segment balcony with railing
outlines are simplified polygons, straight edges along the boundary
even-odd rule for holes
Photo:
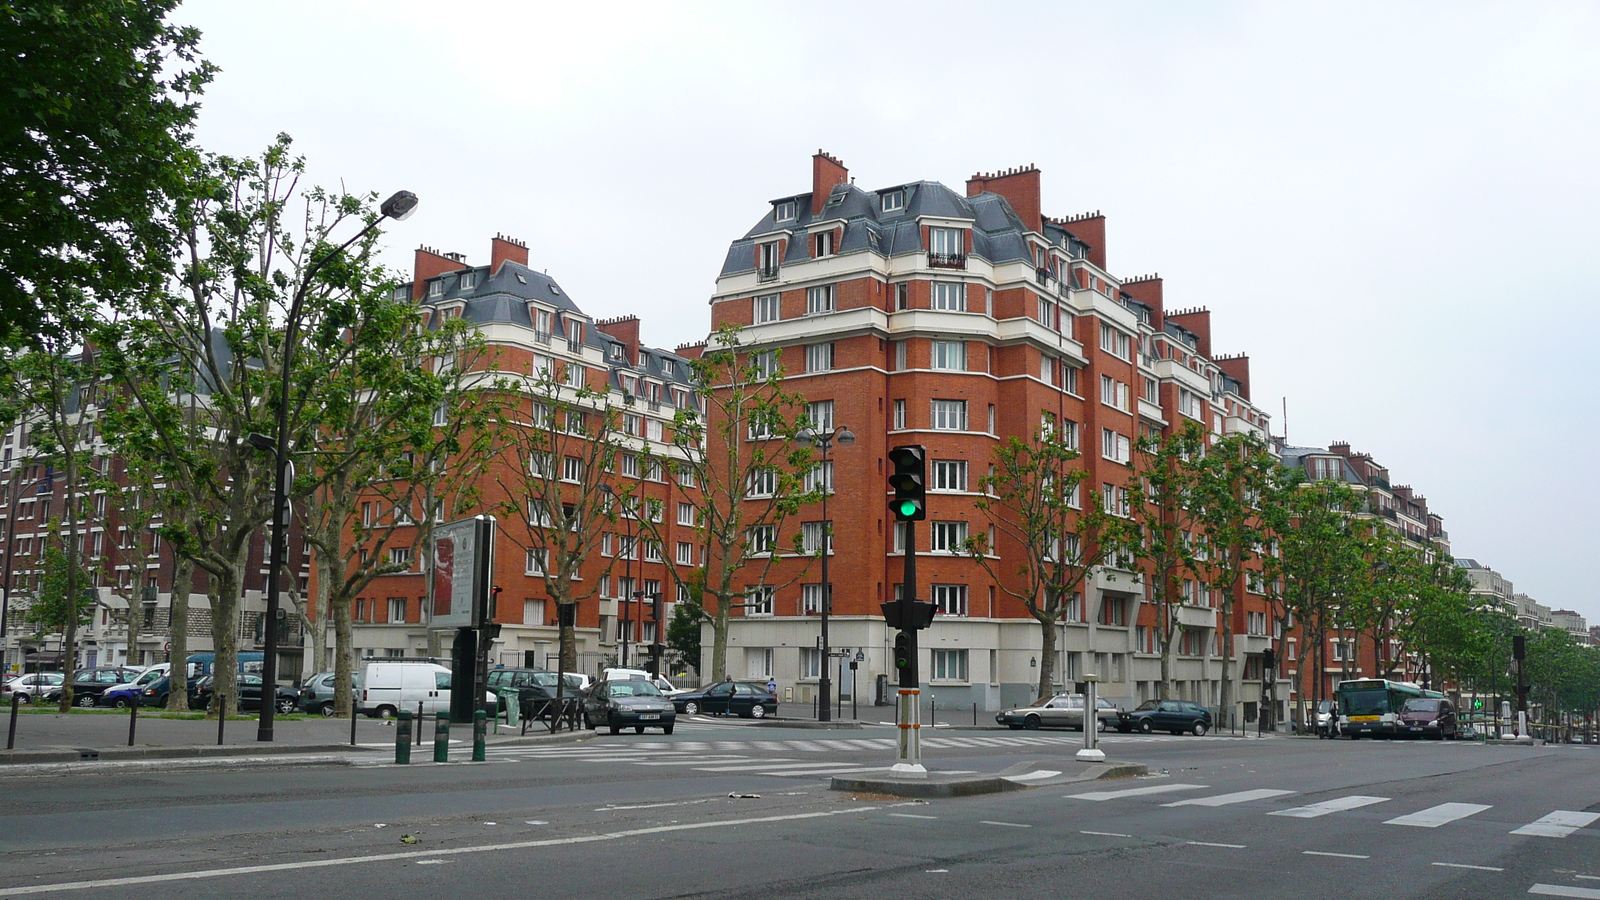
[[[1041,286],[1047,286],[1051,277],[1050,271],[1046,268],[1038,268],[1035,272],[1036,283]]]
[[[967,258],[965,254],[955,253],[939,253],[929,252],[928,257],[928,266],[935,268],[965,269],[967,265]]]
[[[762,265],[757,267],[757,274],[758,282],[768,282],[775,281],[779,275],[779,267],[775,265],[772,266]]]
[[[581,340],[572,338],[567,338],[567,347],[569,352],[576,354],[582,352],[583,348],[583,343]]]
[[[545,345],[550,345],[552,341],[553,337],[552,333],[547,331],[541,331],[535,330],[535,338],[536,342]]]

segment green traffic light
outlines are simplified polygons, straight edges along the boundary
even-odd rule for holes
[[[917,510],[917,505],[914,501],[908,500],[903,500],[900,505],[900,514],[903,516],[911,516],[915,514]]]

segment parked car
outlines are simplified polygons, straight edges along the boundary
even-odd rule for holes
[[[75,706],[87,708],[97,705],[98,698],[105,691],[114,686],[127,683],[137,677],[137,672],[121,667],[110,666],[85,668],[75,673],[72,682],[73,702]]]
[[[263,691],[261,676],[252,674],[240,674],[237,683],[238,696],[237,705],[238,710],[260,710]],[[208,675],[197,679],[191,692],[191,707],[202,708],[209,707],[214,689],[214,676]],[[281,714],[294,713],[297,709],[298,698],[294,691],[280,685],[276,687],[276,711]]]
[[[47,699],[47,695],[53,695],[57,693],[64,680],[63,672],[43,672],[16,676],[6,681],[0,695],[4,702],[9,702],[11,695],[16,693],[20,703],[27,704],[39,700]]]
[[[139,700],[141,706],[147,707],[164,708],[167,703],[170,692],[171,680],[169,675],[164,675],[143,688]],[[190,709],[197,708],[197,681],[210,676],[201,676],[197,678],[189,678],[186,683]]]
[[[640,679],[602,680],[594,685],[583,703],[583,718],[585,726],[591,728],[608,727],[612,735],[618,734],[623,727],[633,727],[636,733],[643,733],[647,727],[659,727],[667,734],[672,734],[675,724],[676,710],[673,703],[662,695],[651,681]]]
[[[520,717],[536,719],[547,717],[556,695],[559,680],[563,699],[581,700],[582,694],[574,685],[572,679],[561,679],[553,672],[543,670],[523,668],[498,668],[488,672],[487,685],[498,697],[497,708],[503,711],[509,702],[517,702]]]
[[[1205,735],[1212,727],[1212,719],[1209,711],[1194,702],[1174,700],[1151,700],[1143,703],[1131,711],[1120,711],[1116,726],[1118,731],[1124,733],[1135,731],[1148,734],[1154,731],[1169,731],[1175,735],[1188,731],[1197,736]]]
[[[408,662],[370,662],[362,674],[361,688],[358,693],[358,710],[370,716],[381,718],[392,718],[402,709],[416,711],[420,702],[423,714],[450,713],[452,675],[450,669],[437,663],[412,661]],[[489,691],[485,699],[489,703],[498,704],[496,692]]]
[[[667,678],[660,676],[651,676],[648,671],[639,669],[607,668],[602,671],[602,678],[609,680],[634,679],[649,680],[662,692],[663,696],[672,697],[682,693],[687,693],[686,689],[676,688]]]
[[[770,714],[776,714],[778,707],[777,695],[767,690],[765,686],[753,683],[725,681],[703,686],[695,690],[683,692],[672,697],[671,701],[677,711],[689,715],[701,713],[729,715],[735,714],[745,717],[761,718]]]
[[[335,672],[325,672],[314,675],[303,684],[300,690],[298,700],[299,708],[308,714],[330,717],[334,714],[334,706]],[[358,690],[361,684],[360,672],[352,672],[351,678],[353,690]]]
[[[1412,698],[1405,701],[1398,715],[1398,726],[1400,735],[1438,739],[1455,739],[1458,735],[1458,723],[1455,710],[1449,699],[1435,698]]]
[[[168,667],[166,664],[146,668],[129,681],[109,687],[100,694],[96,705],[113,707],[121,709],[133,704],[142,693],[143,688],[166,676]]]
[[[1026,706],[1004,710],[996,715],[996,721],[1013,729],[1038,729],[1044,727],[1063,727],[1083,730],[1085,697],[1081,694],[1059,694],[1035,702]],[[1119,711],[1116,706],[1104,698],[1097,698],[1097,730],[1103,732],[1117,723]]]

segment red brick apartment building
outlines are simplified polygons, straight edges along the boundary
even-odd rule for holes
[[[1198,422],[1214,435],[1243,430],[1266,436],[1268,416],[1250,402],[1249,358],[1213,354],[1209,313],[1202,309],[1167,311],[1159,276],[1118,277],[1108,269],[1105,219],[1097,213],[1057,219],[1043,215],[1040,171],[1033,166],[971,177],[964,192],[927,180],[867,189],[855,185],[841,161],[818,152],[809,191],[772,200],[758,223],[730,246],[712,301],[712,327],[737,322],[752,353],[775,353],[790,388],[810,400],[814,421],[850,427],[857,441],[834,450],[832,643],[862,657],[855,688],[864,693],[887,674],[891,640],[877,606],[899,588],[905,548],[886,507],[885,454],[895,444],[922,444],[928,448],[929,518],[916,529],[920,592],[943,613],[922,639],[921,671],[938,702],[992,708],[1032,700],[1038,679],[1040,636],[1038,624],[956,546],[987,521],[974,504],[996,445],[1013,436],[1030,439],[1048,418],[1077,439],[1089,486],[1116,499],[1127,489],[1132,444],[1139,435]],[[1079,607],[1061,627],[1058,685],[1092,671],[1102,676],[1102,695],[1129,704],[1156,696],[1160,669],[1153,642],[1154,611],[1140,573],[1107,569],[1095,574]],[[812,698],[821,665],[813,597],[821,597],[817,566],[793,583],[798,559],[778,566],[771,604],[738,616],[730,632],[729,670],[734,677],[774,678],[803,702]],[[1217,602],[1198,593],[1180,616],[1186,631],[1174,669],[1180,696],[1215,706],[1221,693]],[[1259,654],[1267,646],[1265,604],[1240,583],[1234,626],[1235,677],[1260,678]],[[841,667],[833,681],[848,695],[852,673]],[[1246,681],[1238,696],[1254,702],[1260,690]],[[797,519],[821,520],[820,507]]]
[[[671,426],[676,410],[694,402],[685,357],[641,344],[639,320],[633,316],[597,321],[588,316],[553,278],[530,267],[526,245],[498,235],[491,243],[489,265],[470,265],[462,254],[417,249],[412,282],[400,288],[415,301],[426,324],[457,316],[474,324],[490,347],[491,375],[521,379],[531,397],[536,394],[533,373],[548,369],[566,386],[585,384],[599,395],[594,405],[607,404],[622,412],[623,433],[615,436],[630,449],[619,457],[614,482],[629,482],[635,496],[659,501],[664,511],[662,545],[645,540],[634,523],[620,518],[581,571],[581,579],[597,589],[577,606],[577,636],[580,668],[590,673],[616,656],[628,622],[628,644],[653,642],[657,633],[648,611],[630,599],[635,591],[666,596],[668,613],[677,596],[668,583],[661,553],[695,553],[692,510],[699,494],[667,468],[642,465],[636,453],[648,444],[658,457],[672,456]],[[531,656],[536,665],[557,667],[557,610],[546,589],[541,562],[526,551],[528,521],[500,517],[493,582],[502,588],[497,618],[503,629],[490,650],[491,664],[521,665]],[[448,655],[450,637],[430,630],[424,608],[426,584],[416,553],[411,572],[378,578],[354,604],[354,643],[359,658]],[[499,471],[479,478],[480,510],[493,514],[519,480],[521,474]],[[411,535],[401,532],[389,546],[409,547]],[[630,649],[629,663],[642,663],[649,652]]]

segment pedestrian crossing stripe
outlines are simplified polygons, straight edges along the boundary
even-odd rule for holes
[[[1510,834],[1548,837],[1563,838],[1575,831],[1584,828],[1600,819],[1600,813],[1582,812],[1559,810],[1551,813],[1534,822],[1511,831]]]
[[[1465,803],[1444,803],[1407,815],[1388,820],[1383,824],[1433,828],[1468,817],[1492,808],[1488,805]]]
[[[1271,812],[1270,815],[1301,818],[1315,818],[1337,812],[1346,811],[1383,802],[1387,802],[1389,798],[1358,795],[1344,797],[1305,806]]]

